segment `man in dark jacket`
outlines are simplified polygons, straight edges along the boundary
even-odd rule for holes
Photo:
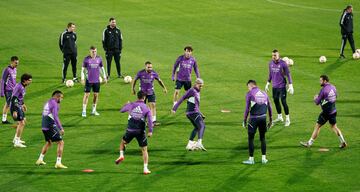
[[[79,82],[78,81],[76,73],[77,55],[77,46],[76,44],[77,36],[75,32],[75,24],[71,22],[67,24],[67,29],[62,33],[61,34],[59,40],[59,47],[63,54],[63,73],[62,82],[65,83],[66,79],[67,69],[70,62],[71,61],[73,75],[73,79],[75,82]]]
[[[121,71],[121,67],[120,62],[122,46],[122,38],[123,40],[122,34],[119,28],[117,28],[115,18],[110,18],[109,21],[109,25],[104,29],[103,33],[102,44],[103,42],[103,47],[106,53],[107,69],[108,79],[110,78],[111,70],[111,65],[113,56],[116,64],[116,66],[118,78],[122,78]]]
[[[346,43],[347,39],[348,40],[351,46],[353,53],[355,53],[355,45],[353,37],[353,15],[352,13],[353,9],[352,5],[348,5],[344,10],[342,15],[340,19],[341,32],[342,36],[342,40],[340,54],[340,58],[345,58],[345,56],[343,54]]]

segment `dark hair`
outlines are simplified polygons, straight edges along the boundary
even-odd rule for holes
[[[137,92],[137,95],[138,99],[144,99],[146,97],[146,93],[140,90],[140,91]]]
[[[11,59],[11,61],[14,61],[19,60],[17,56],[12,56]]]
[[[190,45],[186,46],[185,45],[184,51],[188,50],[192,52],[193,50],[192,46]]]
[[[109,22],[110,22],[116,19],[114,17],[110,17],[112,18],[109,18]]]
[[[275,49],[271,52],[274,53],[280,52],[276,49]]]
[[[146,60],[145,65],[149,64],[153,64],[149,61],[147,61]]]
[[[92,47],[91,45],[89,49],[91,50],[95,50],[96,48],[96,47],[92,45]]]
[[[247,83],[247,85],[250,84],[257,85],[255,80],[249,80]]]
[[[346,10],[353,7],[352,5],[347,5],[345,9]]]
[[[320,78],[325,81],[329,82],[329,77],[326,75],[321,75]]]
[[[22,83],[26,81],[27,80],[32,79],[32,75],[27,73],[24,73],[21,77],[21,81]]]
[[[75,25],[75,23],[71,22],[70,21],[67,25],[67,28],[72,27],[70,26]]]
[[[60,95],[61,94],[62,96],[63,93],[59,90],[55,90],[52,94],[52,96],[56,95]]]

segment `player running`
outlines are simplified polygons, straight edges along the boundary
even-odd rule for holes
[[[287,90],[290,94],[294,94],[294,89],[292,83],[292,79],[290,73],[290,71],[286,63],[280,58],[279,51],[275,49],[275,50],[272,51],[272,60],[269,64],[269,74],[268,81],[265,88],[265,91],[268,92],[270,83],[272,82],[272,87],[273,97],[276,108],[278,115],[277,119],[274,120],[273,123],[280,122],[278,121],[283,122],[283,120],[280,103],[279,99],[280,99],[284,109],[286,117],[285,123],[285,127],[290,125],[290,121],[289,110],[286,100],[287,93],[286,92],[286,86],[287,82],[285,76],[286,76],[289,82],[288,85],[288,90]]]
[[[86,86],[85,87],[83,100],[83,104],[82,117],[86,117],[86,109],[91,89],[93,90],[94,95],[91,115],[99,116],[100,115],[96,110],[98,100],[99,96],[100,86],[100,71],[102,71],[103,75],[103,79],[106,84],[107,82],[105,70],[103,66],[102,59],[100,56],[97,56],[97,49],[95,46],[91,46],[90,49],[90,55],[84,58],[83,64],[81,72],[81,83]],[[85,80],[86,77],[86,82]]]
[[[36,160],[36,165],[43,165],[47,164],[43,160],[46,153],[51,146],[52,142],[56,142],[58,146],[57,149],[57,158],[55,168],[62,169],[68,168],[62,164],[61,161],[64,145],[62,135],[64,135],[64,130],[61,124],[58,114],[60,107],[60,103],[63,98],[63,92],[57,90],[52,93],[52,98],[48,100],[45,104],[43,108],[42,119],[42,131],[44,135],[46,143],[43,147],[39,157],[37,161]]]
[[[337,98],[337,94],[336,87],[333,85],[329,83],[329,79],[327,75],[321,75],[320,78],[320,84],[322,87],[319,94],[314,96],[314,101],[316,105],[321,105],[322,111],[319,116],[313,132],[311,138],[306,142],[301,142],[299,143],[305,147],[309,147],[313,144],[319,133],[322,126],[323,126],[328,120],[331,126],[331,127],[340,140],[340,148],[344,148],[348,145],[347,144],[342,134],[340,129],[337,127],[336,120],[337,111],[336,110],[335,103]]]
[[[12,56],[10,65],[6,67],[3,71],[1,80],[0,84],[0,93],[1,97],[5,97],[6,101],[3,108],[2,120],[2,124],[10,124],[10,123],[7,119],[7,114],[9,110],[11,99],[12,93],[14,88],[16,84],[17,69],[18,63],[19,65],[19,60],[17,56]]]
[[[27,108],[24,102],[24,98],[26,90],[25,88],[32,82],[32,75],[26,73],[21,76],[21,82],[16,84],[13,91],[11,99],[10,107],[10,111],[13,117],[14,121],[15,121],[19,122],[17,124],[16,133],[13,140],[14,147],[18,147],[22,148],[27,147],[24,145],[26,141],[21,140],[22,133],[26,122],[25,113],[27,110]]]
[[[120,154],[119,158],[114,163],[118,164],[124,160],[124,153],[126,145],[130,143],[133,138],[136,138],[141,149],[142,150],[144,165],[143,173],[146,175],[152,173],[148,168],[148,161],[147,140],[145,128],[145,119],[147,119],[148,128],[148,132],[147,136],[150,137],[152,136],[153,128],[151,113],[149,109],[144,102],[147,94],[140,90],[137,94],[138,101],[129,103],[122,107],[120,111],[122,113],[127,112],[129,113],[127,130],[121,141],[120,146]]]
[[[175,105],[179,97],[180,89],[184,86],[185,91],[189,90],[191,87],[191,75],[192,69],[193,67],[197,78],[200,78],[200,74],[198,68],[196,60],[192,55],[193,48],[190,46],[186,46],[184,49],[185,52],[184,55],[179,56],[176,61],[173,67],[172,76],[172,80],[174,81],[175,79],[176,83],[175,86],[175,90],[173,98],[174,105]]]
[[[187,99],[187,106],[186,115],[187,117],[194,126],[194,128],[190,135],[190,137],[188,143],[186,147],[187,150],[202,149],[200,150],[206,151],[205,147],[203,146],[202,141],[205,130],[205,125],[204,121],[205,117],[200,111],[200,91],[204,85],[204,81],[202,79],[198,78],[197,78],[193,87],[187,91],[173,107],[172,109],[172,113],[175,114],[177,109],[184,100]],[[197,133],[198,135],[198,141],[193,141]]]
[[[132,83],[132,92],[135,96],[135,88],[136,82],[139,78],[140,80],[140,90],[146,93],[145,104],[147,100],[148,101],[152,116],[153,124],[154,126],[159,125],[161,124],[157,122],[156,117],[156,99],[153,82],[156,80],[158,81],[160,85],[163,89],[164,93],[167,93],[167,90],[163,82],[160,78],[158,74],[153,70],[152,64],[150,61],[146,61],[145,64],[145,69],[139,71],[135,77],[133,82]]]
[[[245,129],[247,125],[248,133],[249,157],[250,158],[242,163],[247,164],[255,164],[254,158],[253,153],[254,155],[254,138],[257,128],[259,128],[260,139],[261,143],[262,161],[263,164],[265,164],[269,161],[266,158],[266,140],[265,136],[267,129],[271,127],[272,121],[272,110],[270,101],[267,94],[263,91],[258,88],[255,80],[248,80],[247,86],[249,91],[246,96],[246,106],[244,114],[243,126]],[[269,122],[267,126],[266,122],[266,116],[267,110],[269,113]],[[250,113],[249,123],[247,123],[249,111]]]

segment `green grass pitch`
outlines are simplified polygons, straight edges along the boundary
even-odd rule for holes
[[[350,2],[354,7],[354,35],[356,45],[360,44],[360,5],[359,1],[313,0],[225,0],[174,1],[156,0],[86,0],[71,1],[43,0],[1,0],[0,6],[1,30],[0,56],[1,70],[9,63],[11,55],[19,55],[18,79],[24,71],[33,74],[33,83],[28,87],[24,102],[28,105],[27,122],[23,136],[29,146],[24,149],[14,149],[11,143],[15,130],[9,126],[0,125],[0,191],[208,191],[359,191],[360,151],[359,127],[360,123],[360,60],[352,60],[349,45],[345,49],[346,60],[338,60],[341,38],[338,24],[342,9]],[[118,156],[119,142],[124,133],[128,116],[118,112],[122,105],[136,98],[130,94],[130,86],[119,79],[111,79],[110,83],[102,86],[98,108],[102,116],[81,118],[83,87],[79,83],[70,89],[61,84],[62,56],[58,47],[58,38],[70,20],[76,23],[78,38],[78,75],[83,58],[88,54],[89,45],[97,45],[99,54],[104,58],[101,42],[103,29],[112,15],[116,18],[124,37],[122,59],[122,68],[125,74],[134,76],[146,60],[150,60],[170,91],[167,95],[163,94],[160,86],[156,83],[158,118],[162,125],[155,128],[154,135],[149,141],[149,167],[153,174],[142,176],[142,162],[141,153],[135,140],[128,146],[125,161],[117,167],[113,162]],[[257,79],[260,89],[264,88],[267,79],[269,59],[273,48],[279,49],[282,56],[288,56],[296,62],[290,70],[294,81],[295,94],[288,99],[292,124],[288,129],[278,124],[267,133],[268,155],[269,163],[262,166],[258,135],[255,140],[255,165],[249,167],[240,163],[248,158],[246,130],[241,127],[247,89],[245,83],[250,79]],[[191,43],[205,85],[201,95],[201,111],[207,116],[205,137],[203,142],[208,152],[186,152],[185,146],[192,127],[185,115],[185,103],[181,106],[175,116],[170,115],[174,84],[171,80],[171,69],[176,58],[183,53],[182,48]],[[41,114],[43,105],[54,89],[60,89],[66,94],[61,106],[60,117],[65,129],[63,163],[68,166],[67,170],[54,170],[56,146],[52,147],[45,158],[47,165],[42,167],[34,166],[44,142],[41,127]],[[329,74],[330,80],[338,89],[338,125],[350,146],[344,150],[338,149],[338,139],[326,125],[311,149],[300,148],[299,141],[309,139],[320,109],[312,103],[313,96],[319,92],[319,75]],[[318,59],[323,54],[329,60],[324,64],[319,64]],[[320,147],[330,148],[329,152],[317,152]],[[82,173],[82,169],[94,169],[94,173]],[[229,109],[232,113],[220,113],[221,109]],[[113,63],[111,76],[115,76],[115,67]],[[4,103],[3,97],[0,101],[1,108]],[[71,67],[67,70],[70,76]]]

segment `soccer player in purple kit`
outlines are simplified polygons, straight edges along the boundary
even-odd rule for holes
[[[91,46],[90,49],[90,55],[84,58],[84,59],[81,72],[81,83],[86,86],[85,87],[83,100],[83,104],[82,117],[86,117],[86,109],[91,89],[93,90],[94,95],[91,115],[99,116],[100,115],[96,110],[99,95],[100,87],[100,71],[102,71],[103,75],[103,79],[106,84],[107,80],[105,70],[102,62],[102,58],[99,56],[97,56],[97,49],[95,46]],[[86,75],[85,73],[86,70]]]
[[[172,80],[176,82],[175,86],[175,90],[173,98],[174,105],[175,105],[179,97],[180,89],[184,86],[185,91],[189,90],[191,87],[191,75],[192,69],[193,67],[197,78],[200,78],[200,74],[198,68],[196,60],[192,55],[193,48],[190,46],[186,46],[184,49],[184,55],[179,56],[176,61],[173,67],[172,76]]]
[[[137,94],[138,100],[134,102],[124,105],[120,111],[122,113],[127,112],[129,113],[128,120],[128,124],[126,132],[121,141],[120,146],[120,154],[119,158],[114,163],[118,164],[124,160],[124,156],[125,146],[130,143],[133,138],[136,138],[140,148],[141,148],[143,156],[144,166],[143,173],[146,175],[152,173],[148,168],[148,158],[149,160],[147,148],[148,142],[147,144],[146,129],[145,131],[146,124],[145,122],[147,119],[148,131],[147,137],[152,137],[153,127],[151,113],[149,109],[144,102],[147,94],[140,90]]]
[[[286,100],[287,93],[286,90],[286,86],[287,82],[285,76],[287,77],[288,83],[288,89],[287,91],[291,94],[295,93],[294,92],[291,75],[290,76],[290,71],[286,63],[280,58],[279,51],[275,49],[275,50],[272,51],[272,59],[269,63],[269,75],[267,83],[265,87],[265,91],[268,92],[270,83],[272,82],[272,87],[273,97],[276,108],[278,115],[277,119],[274,120],[273,123],[279,122],[279,121],[283,122],[282,112],[281,111],[281,107],[279,99],[281,99],[281,102],[283,106],[286,117],[285,122],[285,126],[289,126],[290,125],[290,121],[289,110]]]
[[[43,160],[46,153],[51,146],[52,142],[56,142],[58,146],[57,149],[57,160],[54,168],[63,169],[68,168],[62,164],[61,161],[64,145],[62,135],[64,135],[64,130],[61,124],[58,114],[60,107],[60,103],[63,98],[63,92],[57,90],[52,93],[52,98],[48,100],[45,104],[43,108],[42,119],[42,131],[44,135],[45,139],[45,144],[42,149],[39,157],[35,164],[38,165],[43,165],[47,164]]]
[[[136,82],[139,78],[140,80],[140,90],[147,94],[146,95],[145,102],[148,101],[149,103],[149,107],[151,111],[153,123],[155,125],[159,125],[159,124],[156,119],[156,106],[155,101],[156,103],[156,98],[153,84],[154,80],[157,80],[162,88],[163,88],[164,93],[167,93],[167,90],[163,82],[160,78],[158,74],[153,70],[152,64],[150,61],[146,61],[145,64],[145,69],[139,71],[135,77],[133,82],[132,83],[132,92],[135,96],[135,88]]]
[[[340,140],[340,148],[344,148],[348,146],[342,134],[341,130],[337,127],[336,120],[337,111],[335,105],[336,100],[337,98],[337,94],[336,87],[333,85],[329,83],[329,77],[326,75],[321,75],[320,78],[320,84],[322,87],[319,94],[314,96],[314,101],[316,105],[321,105],[322,111],[319,116],[313,132],[311,138],[306,142],[300,142],[300,144],[306,147],[310,147],[314,142],[316,138],[317,138],[321,128],[328,120],[331,126],[331,127]]]
[[[0,93],[1,97],[5,97],[6,102],[5,103],[3,109],[2,120],[2,124],[10,124],[10,123],[7,119],[7,114],[9,110],[11,99],[12,93],[14,88],[16,84],[17,69],[18,63],[19,65],[19,60],[17,56],[12,56],[10,65],[6,67],[3,71],[1,80],[0,84]]]
[[[272,110],[270,101],[268,95],[263,91],[258,88],[255,80],[248,80],[247,85],[249,91],[246,96],[246,106],[244,114],[243,126],[245,129],[247,125],[248,135],[249,155],[249,159],[242,162],[245,164],[255,164],[254,158],[253,153],[254,155],[254,138],[257,128],[259,128],[259,132],[261,144],[262,159],[262,163],[265,164],[269,161],[266,158],[266,140],[265,136],[267,129],[271,127],[272,121]],[[266,116],[267,110],[269,113],[269,122],[267,126],[266,122]],[[247,124],[248,117],[249,113],[250,113],[249,123]]]
[[[193,124],[194,128],[190,135],[188,143],[186,147],[187,150],[202,149],[200,150],[206,151],[206,148],[203,146],[202,141],[204,135],[205,129],[205,125],[204,121],[205,117],[200,111],[200,92],[204,84],[203,80],[199,78],[197,78],[193,87],[187,91],[173,107],[171,113],[175,114],[177,109],[184,100],[187,99],[187,106],[186,115],[189,120]],[[198,135],[198,141],[193,141],[197,133]]]
[[[24,102],[24,98],[26,90],[25,88],[32,82],[32,75],[26,73],[21,76],[21,82],[16,84],[16,85],[13,90],[10,105],[10,111],[13,117],[14,121],[18,121],[16,131],[16,133],[13,140],[14,147],[18,147],[22,148],[27,147],[23,144],[26,142],[21,140],[22,133],[25,125],[25,113],[27,110],[27,108]]]

